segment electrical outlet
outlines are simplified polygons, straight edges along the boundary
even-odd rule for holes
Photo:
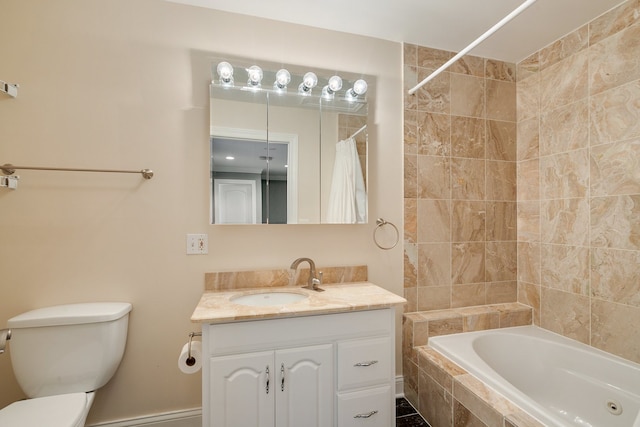
[[[186,254],[208,254],[208,234],[187,234],[187,241]]]

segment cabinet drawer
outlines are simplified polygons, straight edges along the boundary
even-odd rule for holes
[[[386,427],[395,426],[395,418],[392,412],[393,404],[390,386],[381,387],[354,392],[338,394],[338,427]]]
[[[387,385],[391,380],[392,373],[390,364],[392,351],[390,337],[384,337],[344,341],[338,343],[337,359],[338,359],[338,390],[343,391],[351,388],[368,386],[386,383]]]

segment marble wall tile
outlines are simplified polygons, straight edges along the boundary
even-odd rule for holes
[[[487,200],[516,201],[516,162],[495,161],[487,160],[486,165],[486,186]]]
[[[542,157],[540,161],[541,187],[541,195],[543,199],[566,198],[577,198],[586,196],[589,185],[589,160],[588,149],[581,149],[549,156]]]
[[[437,76],[419,89],[415,94],[417,98],[417,109],[421,111],[450,114],[451,108],[451,80],[450,73],[443,72]],[[432,71],[419,68],[417,81],[419,82],[426,78]]]
[[[451,167],[449,157],[424,156],[420,155],[417,160],[417,196],[420,198],[449,199],[451,196],[451,186],[450,182],[451,176]],[[406,195],[406,188],[405,191],[405,197],[411,197]]]
[[[513,256],[517,251],[517,242],[490,242],[486,242],[485,267],[485,279],[489,282],[511,281],[517,279],[517,259]]]
[[[591,94],[596,94],[638,79],[640,78],[640,25],[634,25],[590,47],[590,80]]]
[[[415,110],[410,110],[404,109],[404,128],[403,132],[404,152],[405,155],[418,153],[418,125],[417,118],[418,114]]]
[[[429,337],[433,337],[442,335],[446,335],[463,332],[463,317],[459,316],[451,316],[451,317],[432,320],[429,321]]]
[[[636,194],[640,193],[640,151],[640,138],[636,138],[628,141],[624,141],[616,143],[599,145],[591,148],[590,178],[591,188],[591,196],[623,195],[624,194]]]
[[[467,426],[484,427],[488,426],[480,420],[480,418],[476,417],[472,412],[461,403],[458,400],[454,399],[453,406],[453,426]]]
[[[451,74],[451,115],[485,118],[485,79],[477,77],[458,74]]]
[[[418,218],[417,199],[404,199],[404,243],[418,243],[418,237],[417,232],[418,228]]]
[[[408,301],[404,305],[404,312],[408,313],[417,311],[417,287],[407,288],[405,287],[403,290],[403,297]]]
[[[591,307],[591,322],[592,326],[591,341],[591,345],[606,351],[620,356],[637,363],[640,363],[640,328],[636,328],[640,321],[640,309],[636,307],[627,306],[597,299],[593,299]]]
[[[604,247],[621,249],[640,250],[640,209],[640,195],[630,195],[593,198],[591,201],[591,227],[590,231],[591,239],[591,245],[595,247]]]
[[[452,286],[451,303],[452,308],[473,306],[480,305],[484,305],[486,302],[486,296],[485,283],[476,283],[472,284],[456,285]]]
[[[589,23],[590,44],[593,45],[610,36],[638,22],[640,15],[640,2],[637,0],[630,0],[607,12]]]
[[[404,158],[403,173],[404,171],[404,198],[416,198],[418,194],[418,188],[417,184],[418,176],[418,157],[415,155],[405,155]]]
[[[429,376],[421,372],[419,376],[419,397],[420,403],[418,409],[421,414],[427,419],[431,420],[434,425],[445,427],[452,426],[452,406],[453,398],[445,389]]]
[[[464,243],[451,243],[451,276],[453,284],[463,284],[485,282],[485,242],[466,242]]]
[[[454,398],[471,411],[477,418],[481,422],[480,426],[499,427],[503,426],[503,417],[500,412],[507,405],[514,406],[507,402],[500,394],[496,393],[485,384],[469,374],[464,374],[455,377],[453,393]]]
[[[418,46],[417,49],[417,65],[420,67],[429,69],[430,71],[438,68],[449,60],[454,55],[452,52],[428,47]]]
[[[580,28],[572,32],[544,48],[540,50],[540,66],[542,70],[568,57],[589,47],[589,42],[588,25],[585,25]]]
[[[536,325],[540,326],[540,311],[541,307],[540,303],[541,287],[540,285],[530,284],[531,283],[518,282],[518,302],[526,305],[532,307],[532,322]]]
[[[513,280],[514,281],[496,282],[491,282],[486,284],[486,304],[496,304],[512,302],[517,302],[517,281]]]
[[[465,55],[457,61],[450,66],[448,70],[453,73],[471,75],[479,77],[485,77],[485,59],[480,57],[469,55]]]
[[[499,328],[499,314],[496,312],[486,313],[481,313],[470,315],[464,317],[463,328],[464,332],[468,332],[492,329]],[[465,286],[464,284],[459,286]]]
[[[458,157],[485,159],[486,134],[485,125],[485,120],[477,118],[469,117],[451,116],[451,156]]]
[[[431,242],[449,242],[451,237],[451,209],[449,200],[431,200],[419,199],[417,203],[417,218],[418,240],[420,243]]]
[[[589,248],[576,246],[543,244],[541,247],[541,284],[546,287],[582,295],[589,296],[590,270]]]
[[[569,293],[549,288],[541,287],[541,326],[552,331],[587,344],[589,343],[590,337],[590,299],[586,296]]]
[[[451,151],[451,120],[449,115],[445,114],[418,112],[416,121],[417,125],[417,135],[418,153],[423,155],[444,156],[450,155]]]
[[[426,243],[418,245],[418,287],[429,286],[442,286],[451,284],[451,267],[449,263],[450,255],[450,243]]]
[[[491,79],[512,82],[516,82],[516,64],[490,59],[485,59],[485,78]]]
[[[403,43],[403,64],[405,65],[418,66],[418,46],[414,44],[407,43]]]
[[[418,252],[418,248],[417,244],[405,243],[404,248],[404,287],[406,288],[417,287],[417,280]]]
[[[447,309],[451,307],[451,285],[446,286],[435,286],[421,287],[417,289],[417,310],[422,311],[429,311],[434,310]]]
[[[525,242],[518,242],[518,260],[517,277],[518,281],[525,282],[536,285],[541,284],[541,243]]]
[[[488,79],[485,81],[486,87],[486,117],[489,119],[515,122],[517,118],[516,107],[516,84],[513,82],[501,81]]]
[[[475,241],[485,241],[486,219],[486,209],[484,201],[473,201],[453,200],[451,214],[451,234],[446,236],[448,241],[458,242]]]
[[[540,200],[540,162],[538,158],[530,160],[522,161],[517,163],[517,197],[518,201],[523,201]]]
[[[567,58],[541,71],[541,105],[542,111],[547,111],[554,110],[587,97],[588,93],[588,56],[587,51],[583,51]]]
[[[452,190],[451,194],[453,199],[470,200],[485,200],[485,160],[458,158],[451,158],[451,176]]]
[[[613,142],[635,138],[640,136],[640,101],[640,79],[591,97],[591,112],[590,141],[591,145]]]
[[[415,95],[408,95],[407,91],[416,86],[418,82],[418,69],[416,66],[408,65],[404,65],[403,68],[403,105],[405,110],[416,110],[418,103],[418,97]]]
[[[492,160],[514,161],[517,160],[517,127],[516,123],[505,121],[487,120],[487,143],[486,158]]]
[[[540,156],[539,147],[539,118],[537,116],[518,122],[517,127],[517,160],[528,160],[536,158]]]
[[[517,202],[517,231],[518,241],[527,242],[541,242],[541,226],[540,215],[541,205],[540,201]]]
[[[537,73],[540,71],[540,53],[539,51],[532,54],[528,57],[523,60],[516,65],[516,81],[520,82]]]
[[[613,249],[593,248],[591,256],[591,285],[592,295],[596,298],[622,304],[640,307],[640,251],[617,250]]]
[[[564,152],[581,148],[585,148],[589,146],[589,127],[586,125],[589,121],[589,104],[586,98],[584,99],[560,108],[556,110],[544,112],[541,116],[540,125],[539,143],[540,155],[542,156]]]
[[[576,246],[587,246],[589,238],[589,218],[590,212],[588,199],[583,198],[576,198],[572,199],[558,199],[542,201],[540,213],[541,241],[545,243],[565,244]]]
[[[491,241],[513,241],[517,240],[517,202],[488,201],[486,204],[486,240]]]
[[[500,327],[502,328],[507,327],[528,325],[532,324],[532,312],[531,307],[522,306],[520,309],[499,309],[500,317]]]
[[[541,77],[540,73],[536,73],[524,79],[519,79],[516,89],[516,105],[517,121],[520,122],[524,120],[540,116]]]

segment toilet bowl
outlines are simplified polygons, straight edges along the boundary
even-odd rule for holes
[[[124,353],[131,303],[84,303],[43,308],[24,313],[10,319],[7,324],[11,330],[9,352],[15,377],[28,399],[13,403],[0,410],[0,427],[83,427],[94,399],[95,391],[107,383],[115,373]]]

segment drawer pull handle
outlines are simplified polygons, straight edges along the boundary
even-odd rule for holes
[[[360,362],[357,363],[353,366],[356,367],[367,367],[375,364],[379,362],[376,360],[370,360],[372,361]]]
[[[284,363],[282,363],[281,366],[281,390],[283,393],[285,386],[285,372]]]
[[[374,415],[378,413],[378,412],[379,411],[375,410],[365,414],[358,414],[353,417],[357,419],[360,418],[369,418]]]
[[[270,376],[269,367],[267,364],[266,369],[266,394],[269,394]]]

